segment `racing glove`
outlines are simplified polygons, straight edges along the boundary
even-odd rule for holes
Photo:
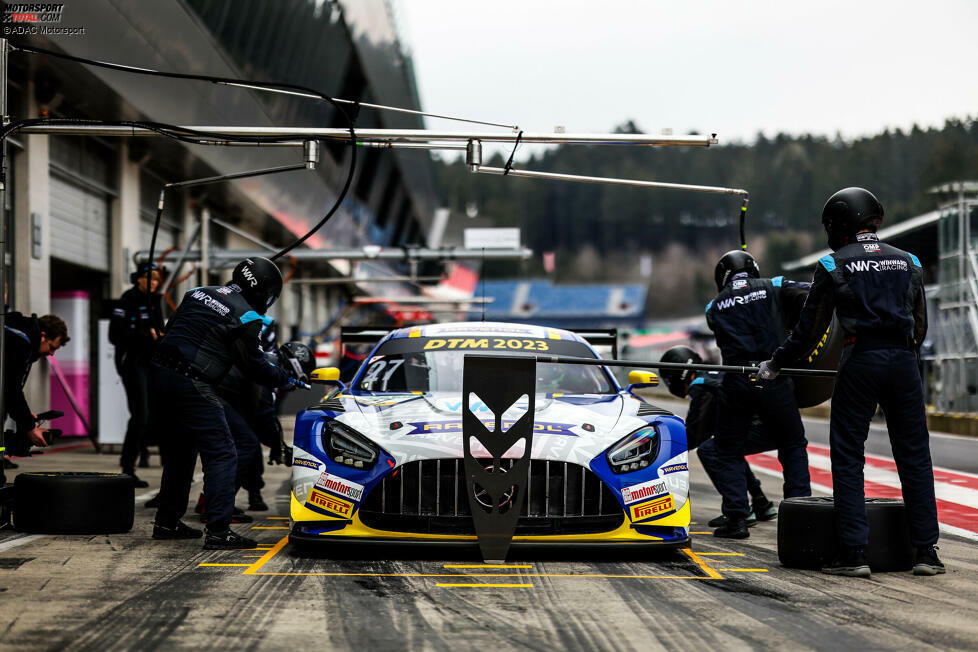
[[[761,380],[773,380],[779,375],[780,369],[773,359],[764,361],[760,365],[756,377]]]

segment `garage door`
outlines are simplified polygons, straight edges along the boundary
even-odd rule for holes
[[[60,176],[52,168],[50,181],[51,243],[51,256],[79,265],[102,271],[109,271],[109,205],[106,195]]]
[[[175,229],[164,221],[160,226],[157,237],[155,252],[158,254],[175,245],[176,239]],[[154,225],[155,216],[149,219],[143,217],[140,221],[140,248],[148,250],[151,242]]]

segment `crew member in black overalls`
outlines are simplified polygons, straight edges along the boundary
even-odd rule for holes
[[[783,495],[787,497],[810,496],[807,445],[791,379],[783,378],[768,382],[755,382],[742,374],[726,374],[722,382],[718,412],[716,443],[718,451],[717,480],[722,499],[722,511],[729,521],[715,530],[713,536],[740,539],[749,537],[746,520],[750,512],[744,458],[748,433],[755,415],[767,430],[778,437],[778,457],[783,469]],[[731,251],[720,258],[715,270],[715,278],[719,293],[706,307],[707,323],[714,333],[725,365],[752,366],[767,358],[785,337],[785,315],[798,314],[809,285],[779,278],[761,278],[755,259],[745,251]]]
[[[852,186],[832,195],[823,208],[822,221],[833,253],[821,258],[816,266],[810,294],[792,334],[761,368],[759,377],[774,378],[780,368],[804,354],[825,331],[834,309],[846,341],[831,403],[830,440],[836,522],[841,546],[838,558],[822,570],[829,574],[870,577],[865,551],[869,536],[864,494],[864,447],[871,419],[878,405],[883,409],[908,515],[912,542],[917,547],[914,575],[933,575],[946,572],[934,548],[939,535],[932,466],[917,352],[927,332],[927,318],[921,266],[916,256],[881,242],[875,234],[883,219],[884,209],[872,192]]]
[[[134,286],[124,292],[115,306],[110,322],[109,339],[115,346],[116,365],[124,385],[130,416],[120,458],[122,473],[132,476],[137,488],[147,487],[148,483],[138,478],[135,473],[137,457],[148,462],[147,444],[149,440],[150,418],[150,379],[152,366],[150,360],[164,334],[161,304],[161,297],[156,291],[160,281],[160,275],[155,264],[143,264],[129,277]]]
[[[3,332],[5,347],[3,366],[4,380],[4,401],[5,417],[9,416],[15,423],[15,438],[26,441],[26,450],[31,446],[44,447],[48,446],[45,436],[46,430],[39,427],[34,413],[29,406],[23,390],[34,363],[42,357],[53,355],[61,347],[70,341],[66,324],[59,316],[45,315],[39,318],[35,314],[28,317],[18,312],[7,312]],[[7,483],[0,464],[0,487]],[[15,442],[5,442],[7,446]]]
[[[660,369],[660,375],[671,394],[680,398],[690,398],[685,422],[688,450],[695,450],[714,487],[718,487],[718,474],[719,454],[716,444],[717,410],[724,376],[723,372],[667,369]],[[749,527],[759,521],[773,520],[777,515],[776,507],[763,493],[760,480],[756,477],[745,459],[745,477],[748,491],[751,497],[751,511],[746,520]],[[756,418],[751,424],[745,446],[745,456],[776,449],[777,440],[768,433]],[[661,358],[662,362],[693,364],[700,364],[704,361],[693,349],[685,346],[675,346],[664,352]],[[709,527],[721,527],[730,520],[722,514],[708,522]]]
[[[204,490],[208,520],[204,549],[230,549],[253,548],[256,542],[230,530],[236,482],[236,452],[223,407],[214,387],[235,366],[257,383],[268,386],[283,386],[292,380],[282,368],[271,365],[264,358],[259,344],[262,316],[280,294],[283,282],[281,272],[272,261],[258,256],[241,261],[233,271],[231,283],[226,286],[196,288],[188,292],[167,327],[167,331],[153,360],[157,365],[153,394],[154,418],[161,422],[161,430],[168,439],[164,446],[164,467],[153,537],[157,539],[198,538],[202,533],[179,521],[186,511],[197,452],[201,455],[204,477]]]

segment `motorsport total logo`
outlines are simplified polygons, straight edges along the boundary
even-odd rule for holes
[[[65,5],[62,3],[7,3],[3,11],[3,36],[30,35],[59,36],[85,35],[85,28],[80,26],[61,26]]]

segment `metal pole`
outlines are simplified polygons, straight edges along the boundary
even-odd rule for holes
[[[448,248],[436,249],[420,248],[409,251],[398,248],[392,248],[375,251],[366,251],[362,249],[340,250],[317,250],[305,249],[292,251],[289,255],[300,261],[323,260],[400,260],[405,261],[414,258],[419,260],[508,259],[527,259],[532,256],[532,250],[527,248],[511,249],[486,249],[484,253],[482,249]],[[208,252],[207,257],[212,264],[219,265],[227,262],[255,256],[266,256],[268,252],[264,250],[228,250],[216,249]],[[203,262],[201,250],[187,251],[186,260]],[[148,255],[147,249],[135,252],[134,258],[137,263],[145,262]],[[209,248],[202,243],[202,250]]]
[[[436,282],[444,279],[440,276],[413,277],[407,276],[396,276],[392,277],[382,277],[372,278],[368,277],[360,278],[351,277],[333,278],[293,278],[289,283],[301,285],[305,284],[312,285],[338,285],[364,283],[374,284],[375,283],[405,283]]]
[[[3,422],[6,417],[5,392],[5,364],[6,360],[5,343],[6,338],[5,329],[5,320],[8,307],[7,296],[7,239],[9,234],[7,213],[5,207],[7,197],[6,188],[7,181],[6,177],[7,155],[6,139],[3,139],[0,155],[0,300],[4,306],[0,313],[0,448],[0,452],[5,451],[5,446],[2,441],[3,437]],[[0,121],[4,126],[9,123],[7,108],[8,63],[8,40],[0,37]],[[0,470],[0,478],[4,477]]]
[[[593,144],[708,147],[719,142],[715,135],[658,136],[642,134],[619,134],[597,133],[561,134],[544,132],[524,132],[520,138],[520,143],[561,144]],[[416,142],[443,141],[466,142],[473,140],[502,143],[515,143],[518,134],[503,132],[461,132],[413,129],[359,129],[354,132],[358,140],[388,142]],[[284,127],[203,126],[176,126],[178,130],[200,131],[220,136],[241,137],[294,138],[308,140],[350,140],[350,131],[343,128]],[[122,125],[58,124],[24,126],[19,132],[27,134],[139,137],[144,136],[162,136],[159,132],[142,127]]]
[[[566,356],[553,356],[541,355],[527,356],[516,354],[510,357],[532,357],[538,363],[563,364],[575,364],[597,366],[632,367],[648,367],[662,369],[702,371],[717,371],[729,373],[752,375],[759,371],[758,367],[745,366],[680,363],[673,363],[657,361],[622,360],[612,360],[596,358],[582,358]],[[779,371],[779,375],[790,376],[801,376],[835,378],[836,371],[830,370],[784,368]],[[486,357],[486,354],[466,354],[466,357]]]
[[[277,251],[278,248],[273,246],[254,236],[236,227],[217,218],[210,217],[210,222],[222,227],[230,232],[272,252]]]
[[[168,275],[160,292],[164,297],[172,285],[174,279],[178,278],[182,266],[186,259],[188,253],[200,234],[201,227],[198,223],[188,238],[187,242],[176,261],[174,269],[172,273]]]
[[[744,189],[650,181],[616,178],[597,177],[546,172],[523,170],[512,168],[508,171],[508,176],[559,180],[652,188],[684,190],[690,191],[747,196],[748,192]],[[506,175],[506,169],[493,167],[473,166],[473,172],[498,175]]]
[[[201,207],[201,239],[200,250],[198,253],[201,264],[201,286],[209,286],[210,257],[209,210],[205,207]],[[188,257],[192,256],[193,252],[188,252]]]

